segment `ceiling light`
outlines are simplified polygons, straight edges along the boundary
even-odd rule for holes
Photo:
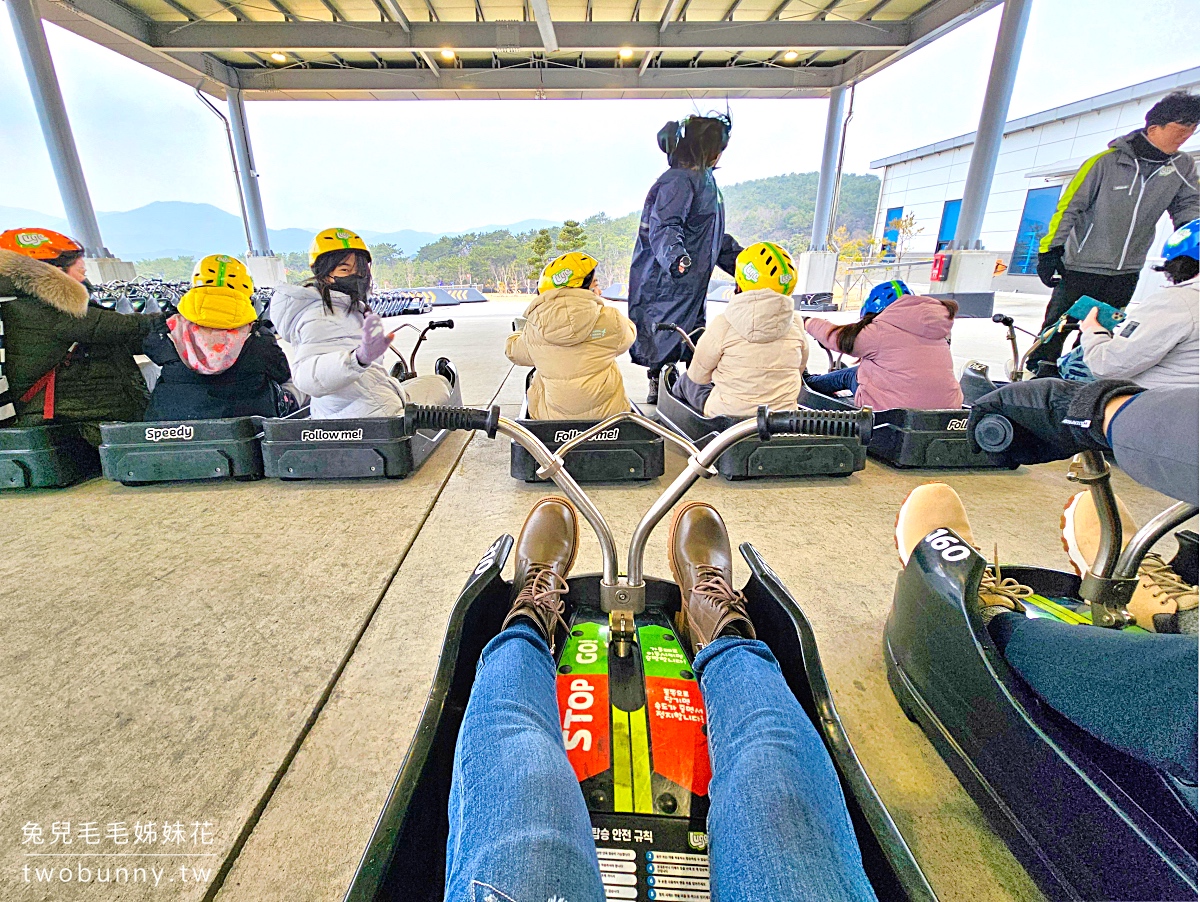
[[[783,60],[790,62],[795,61],[799,56],[799,52],[793,49],[785,52],[783,56]]]
[[[628,60],[632,58],[634,53],[632,48],[628,47],[622,47],[619,51],[619,57],[623,60]]]
[[[270,54],[270,58],[274,61],[279,63],[283,63],[287,62],[287,57],[284,53],[279,51],[275,51]]]
[[[449,61],[453,61],[455,58],[455,52],[451,49],[445,48],[441,50],[440,55],[443,60]]]

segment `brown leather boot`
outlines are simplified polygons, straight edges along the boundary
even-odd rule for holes
[[[559,629],[567,630],[563,615],[565,607],[562,597],[569,591],[565,580],[576,557],[579,530],[576,510],[567,498],[551,496],[540,499],[531,509],[515,546],[516,554],[513,605],[502,626],[506,629],[516,618],[525,617],[537,627],[554,653]]]
[[[707,503],[695,502],[679,508],[672,519],[668,542],[669,563],[684,600],[680,616],[683,632],[691,643],[694,654],[722,634],[755,638],[756,634],[745,608],[745,596],[732,588],[732,554],[727,530],[717,511]]]

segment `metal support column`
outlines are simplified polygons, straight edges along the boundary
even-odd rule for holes
[[[84,245],[86,256],[90,258],[110,258],[111,254],[104,246],[67,115],[63,99],[35,0],[6,0],[19,50],[72,235]]]
[[[992,64],[963,193],[963,198],[954,239],[956,249],[974,249],[978,243],[1000,148],[1030,12],[1032,0],[1006,0],[994,52]]]
[[[832,208],[837,176],[836,171],[840,153],[845,107],[845,87],[839,86],[831,89],[814,215],[811,250],[820,252],[826,249],[832,215]]]
[[[227,88],[227,101],[240,180],[244,197],[251,242],[250,252],[252,256],[272,256],[258,182],[258,175],[254,165],[241,89]]]

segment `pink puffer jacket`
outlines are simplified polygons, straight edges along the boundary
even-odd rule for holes
[[[948,409],[962,407],[963,396],[955,376],[949,340],[952,324],[949,312],[941,302],[931,297],[906,295],[889,305],[858,335],[852,353],[859,360],[855,404],[879,410],[899,408],[926,409]],[[823,346],[836,352],[835,325],[819,317],[807,321],[806,331]]]

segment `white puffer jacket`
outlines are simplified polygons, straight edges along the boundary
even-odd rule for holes
[[[334,314],[326,310],[317,291],[306,286],[282,285],[274,291],[270,305],[270,318],[282,339],[290,344],[293,380],[297,388],[311,396],[311,417],[316,418],[345,418],[403,416],[406,399],[418,403],[444,404],[450,395],[450,385],[442,376],[423,376],[402,384],[388,375],[383,363],[387,356],[364,367],[360,365],[354,353],[362,338],[364,315],[360,310],[350,311],[350,297],[340,292],[331,292]]]
[[[1113,335],[1103,330],[1083,331],[1081,335],[1085,362],[1097,378],[1107,379],[1116,378],[1127,379],[1147,388],[1195,387],[1200,381],[1200,278],[1166,287],[1127,307],[1124,321],[1117,325]]]
[[[710,417],[722,415],[739,417],[752,416],[759,405],[767,404],[773,410],[792,410],[797,408],[803,370],[807,361],[808,345],[801,318],[795,312],[793,299],[768,289],[759,289],[735,295],[722,315],[715,316],[699,340],[688,373],[689,378],[700,384],[712,382],[714,387],[705,404],[704,415]]]

